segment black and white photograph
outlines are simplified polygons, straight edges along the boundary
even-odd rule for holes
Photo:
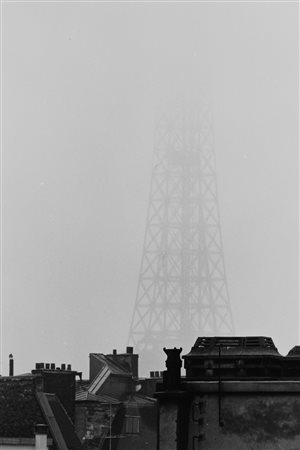
[[[0,450],[300,450],[299,171],[299,0],[1,0],[1,289],[0,316]]]

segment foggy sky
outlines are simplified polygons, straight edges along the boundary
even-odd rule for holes
[[[8,374],[8,353],[14,353],[16,373],[31,371],[35,362],[72,363],[74,368],[87,374],[88,353],[125,350],[134,305],[145,229],[150,185],[156,108],[161,101],[187,94],[197,96],[201,85],[210,86],[213,100],[214,131],[220,210],[227,279],[237,335],[271,335],[282,354],[298,343],[298,60],[298,3],[223,3],[21,3],[3,4],[3,349],[1,374]]]

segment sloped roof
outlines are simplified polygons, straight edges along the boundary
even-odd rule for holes
[[[114,361],[112,357],[108,355],[106,355],[99,353],[92,353],[91,355],[104,365],[108,367],[111,373],[117,375],[131,376],[132,375],[124,366],[120,364],[116,361]]]
[[[105,382],[109,377],[111,373],[110,369],[106,366],[103,367],[103,368],[94,379],[94,380],[90,383],[89,390],[91,393],[95,393],[102,387]]]
[[[31,378],[36,378],[36,375],[34,375],[30,372],[25,373],[16,375],[10,376],[10,378],[22,378],[26,377]]]
[[[44,415],[51,434],[54,440],[58,450],[82,450],[82,446],[79,439],[75,433],[74,426],[66,411],[55,394],[50,394],[37,391],[36,396]]]
[[[97,395],[90,392],[85,388],[81,387],[76,392],[76,401],[92,401],[101,403],[106,404],[121,404],[118,400],[111,396],[102,394],[97,394]]]
[[[96,394],[103,385],[110,375],[116,375],[124,377],[131,378],[132,376],[131,372],[127,371],[123,366],[115,361],[109,356],[103,354],[91,353],[92,357],[96,359],[101,364],[102,368],[96,376],[91,382],[88,389],[91,394]]]

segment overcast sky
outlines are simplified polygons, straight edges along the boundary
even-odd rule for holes
[[[156,107],[167,98],[193,93],[197,96],[201,86],[206,85],[211,89],[220,209],[227,278],[237,335],[270,335],[283,355],[298,342],[298,104],[298,69],[299,41],[298,6],[296,2],[134,3],[31,3],[25,2],[3,4],[3,355],[2,375],[7,375],[8,353],[14,353],[16,373],[31,371],[35,362],[72,363],[74,368],[87,374],[88,353],[125,350],[135,300],[143,243],[150,186]]]

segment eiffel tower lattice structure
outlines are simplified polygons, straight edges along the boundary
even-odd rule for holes
[[[153,370],[153,361],[157,352],[162,353],[162,347],[182,346],[187,352],[199,335],[234,335],[234,329],[225,271],[217,192],[216,168],[210,107],[206,104],[201,107],[177,108],[167,113],[159,112],[155,143],[150,198],[141,266],[136,299],[128,340],[148,363],[147,370]]]

